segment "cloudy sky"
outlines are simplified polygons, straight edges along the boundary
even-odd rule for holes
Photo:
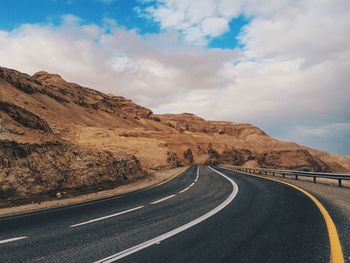
[[[199,1],[183,0],[84,0],[50,0],[17,1],[2,2],[0,10],[0,65],[32,74],[41,69],[60,74],[66,79],[105,92],[128,97],[158,113],[170,113],[191,112],[208,119],[225,120],[251,123],[261,128],[274,137],[350,156],[350,0],[203,0]]]

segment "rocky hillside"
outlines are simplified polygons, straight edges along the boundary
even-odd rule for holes
[[[222,163],[251,166],[309,170],[313,171],[346,172],[350,170],[350,158],[322,152],[295,144],[275,140],[259,129],[249,124],[215,121],[207,121],[190,113],[157,115],[150,110],[135,104],[131,100],[118,96],[109,95],[65,81],[58,75],[40,71],[32,76],[13,70],[0,67],[0,200],[37,197],[82,189],[95,189],[115,186],[136,179],[151,170],[197,163],[205,164],[214,163]]]

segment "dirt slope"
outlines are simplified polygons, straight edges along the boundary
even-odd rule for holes
[[[0,67],[0,199],[5,200],[13,198],[26,198],[45,195],[53,195],[59,192],[81,189],[95,189],[115,186],[137,179],[147,171],[196,163],[226,163],[230,164],[334,172],[346,172],[350,170],[350,158],[310,149],[293,143],[283,142],[275,140],[259,129],[249,124],[215,121],[207,121],[190,113],[157,115],[147,108],[142,107],[123,97],[109,95],[65,81],[59,75],[39,72],[32,76],[13,70]]]

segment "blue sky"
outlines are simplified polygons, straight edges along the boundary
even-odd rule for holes
[[[120,1],[111,1],[85,0],[81,1],[73,0],[59,0],[55,1],[43,0],[33,0],[31,1],[23,0],[9,1],[0,8],[1,24],[1,28],[9,30],[15,28],[24,23],[38,23],[51,22],[55,24],[59,23],[60,19],[63,14],[72,14],[81,18],[87,23],[101,24],[105,16],[117,20],[119,24],[128,28],[137,28],[143,33],[149,32],[151,33],[156,32],[160,29],[156,24],[146,20],[136,15],[134,8],[141,4],[134,0]]]
[[[249,23],[249,19],[246,18],[242,15],[238,17],[233,19],[229,22],[229,24],[230,30],[222,35],[214,38],[209,42],[208,47],[211,48],[221,48],[226,49],[243,48],[244,46],[237,40],[237,36],[238,36],[243,27]]]
[[[350,136],[350,94],[348,86],[350,82],[350,18],[350,1],[333,0],[315,1],[266,0],[262,1],[234,0],[59,0],[13,0],[0,2],[0,54],[1,66],[12,68],[31,74],[41,70],[60,74],[66,79],[101,91],[127,97],[157,113],[191,112],[207,119],[251,123],[259,127],[275,138],[296,142],[317,148],[350,156],[349,140]]]
[[[119,26],[129,29],[136,29],[139,34],[155,33],[159,33],[161,30],[159,23],[146,18],[139,14],[138,10],[143,10],[148,7],[157,6],[157,2],[134,0],[65,0],[11,0],[1,6],[0,11],[0,29],[9,31],[14,29],[25,23],[37,24],[38,23],[51,23],[55,25],[60,23],[62,15],[67,14],[71,14],[81,18],[84,23],[89,24],[91,23],[99,25],[103,23],[104,18],[110,18],[116,20]],[[209,48],[239,48],[243,46],[236,39],[242,27],[250,21],[242,15],[229,21],[229,30],[222,35],[215,37],[209,39],[207,46]]]

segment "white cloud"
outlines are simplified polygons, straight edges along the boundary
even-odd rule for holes
[[[158,112],[193,112],[209,119],[223,119],[256,124],[272,135],[280,138],[293,140],[350,155],[348,144],[339,142],[339,138],[345,141],[350,135],[339,127],[339,123],[350,123],[350,90],[350,36],[347,32],[350,27],[350,2],[340,0],[304,1],[247,1],[211,0],[201,1],[169,0],[157,7],[151,8],[146,12],[162,25],[163,31],[159,34],[138,35],[136,30],[128,30],[118,27],[115,21],[106,18],[104,26],[88,24],[73,16],[65,16],[60,26],[46,25],[24,25],[10,32],[0,31],[0,49],[1,65],[31,73],[40,70],[60,73],[66,79],[107,92],[128,97]],[[252,19],[239,37],[246,48],[240,50],[207,49],[203,46],[209,38],[227,31],[226,25],[233,18],[243,14]],[[325,126],[331,135],[324,139],[312,140]]]
[[[148,17],[158,22],[163,29],[169,30],[175,30],[180,32],[188,42],[201,45],[205,45],[209,38],[221,35],[223,33],[229,31],[229,22],[235,13],[236,10],[232,10],[232,8],[225,8],[229,5],[228,1],[217,1],[209,0],[195,1],[181,0],[177,1],[171,0],[166,1],[158,1],[158,5],[154,7],[149,7],[147,10]]]
[[[326,60],[335,58],[349,52],[350,40],[348,29],[350,26],[350,20],[348,15],[350,11],[350,3],[346,1],[336,1],[326,0],[317,2],[311,1],[305,1],[301,4],[297,2],[294,6],[290,4],[272,15],[267,16],[255,11],[255,19],[246,27],[240,38],[250,56],[261,59],[275,57],[283,59],[303,58],[307,66],[316,63],[321,63]]]
[[[203,33],[209,36],[215,37],[213,36],[218,36],[229,30],[229,27],[227,19],[222,18],[210,17],[203,19],[203,20],[201,24]]]
[[[103,28],[92,24],[82,24],[82,20],[70,15],[65,15],[60,26],[26,24],[10,32],[0,31],[0,56],[2,65],[32,74],[37,71],[42,70],[59,73],[68,80],[104,91],[132,98],[138,102],[152,108],[167,103],[179,94],[187,92],[189,87],[193,90],[211,89],[224,84],[218,76],[222,63],[232,61],[239,57],[238,51],[207,50],[201,47],[188,46],[178,42],[178,38],[173,34],[151,35],[140,36],[133,30],[127,30],[118,27],[109,19]]]

